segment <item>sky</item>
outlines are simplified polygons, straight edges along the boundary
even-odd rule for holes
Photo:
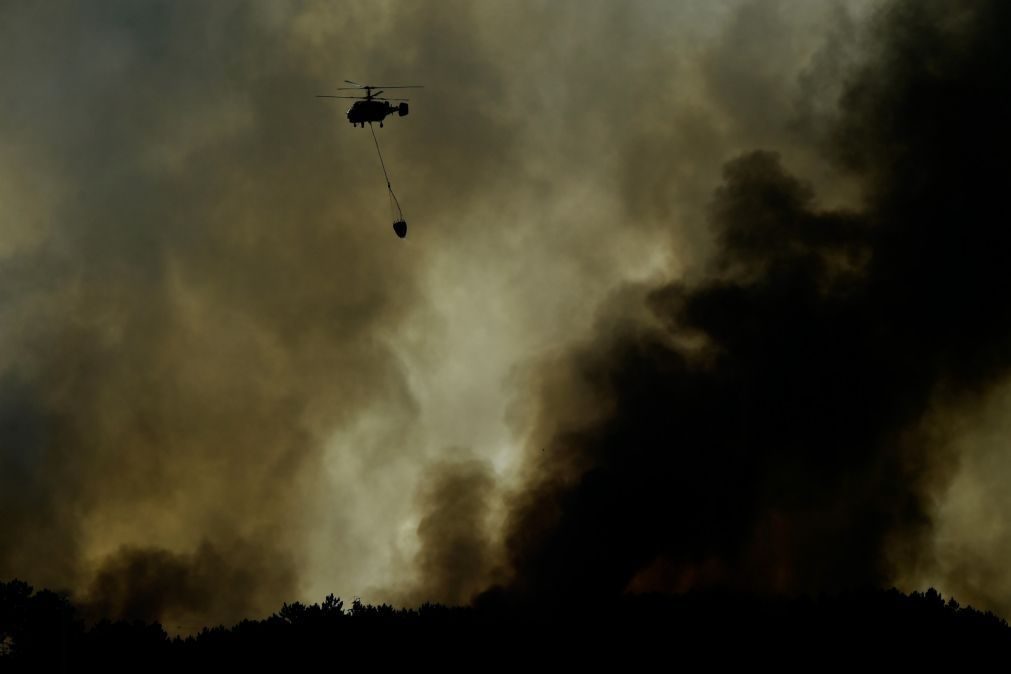
[[[723,586],[804,592],[862,583],[937,588],[975,605],[1011,613],[1007,432],[1006,327],[997,318],[1004,281],[993,253],[1003,241],[987,218],[1005,136],[982,137],[998,127],[980,108],[1006,109],[1005,90],[974,57],[1007,14],[987,3],[965,10],[943,2],[748,0],[656,2],[0,2],[0,257],[0,575],[69,591],[97,614],[161,619],[180,628],[268,614],[286,601],[337,595],[392,603],[465,602],[493,585],[540,595]],[[412,85],[410,114],[375,130],[409,227],[406,240],[394,237],[383,177],[369,132],[346,123],[344,101],[327,100],[345,80]],[[978,245],[961,243],[954,222],[979,224]]]

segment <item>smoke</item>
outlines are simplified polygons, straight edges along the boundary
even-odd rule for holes
[[[388,225],[365,208],[375,175],[357,166],[375,159],[372,148],[336,135],[339,111],[312,97],[333,87],[342,53],[321,60],[304,50],[299,13],[261,5],[162,3],[112,3],[98,9],[4,4],[0,42],[16,96],[5,100],[0,128],[13,147],[2,164],[28,188],[4,203],[5,247],[0,267],[0,373],[0,497],[3,507],[0,577],[22,576],[39,585],[69,589],[97,610],[130,617],[225,622],[268,612],[301,592],[303,570],[311,563],[308,538],[351,537],[350,524],[321,530],[321,509],[352,509],[327,480],[327,444],[335,430],[377,410],[407,422],[417,410],[401,364],[384,338],[417,300],[414,256],[387,243]],[[351,483],[378,469],[367,465],[341,478]]]
[[[0,4],[0,72],[13,92],[0,107],[0,433],[0,577],[22,576],[36,585],[72,590],[76,598],[114,613],[172,621],[226,622],[273,610],[282,602],[332,592],[363,595],[394,582],[417,540],[401,541],[404,521],[417,521],[414,494],[426,466],[439,464],[442,448],[457,443],[504,455],[501,376],[515,354],[486,358],[487,365],[453,366],[460,353],[497,354],[501,334],[490,330],[490,343],[475,342],[470,325],[488,324],[485,287],[459,280],[503,259],[500,244],[534,235],[540,226],[533,221],[522,232],[501,226],[511,203],[551,202],[554,194],[527,197],[528,110],[506,85],[505,36],[495,30],[495,10],[457,2],[431,6],[307,3],[281,8],[272,3],[113,2],[97,7]],[[385,188],[368,132],[347,127],[339,105],[312,96],[331,92],[344,79],[426,84],[407,119],[394,119],[379,133],[392,178],[413,232],[399,243],[388,229]],[[213,588],[224,596],[196,603],[196,588]],[[474,288],[461,301],[445,288]]]
[[[434,599],[456,605],[465,604],[486,587],[489,578],[500,571],[493,566],[498,562],[492,533],[496,529],[494,501],[496,486],[493,471],[483,461],[458,459],[431,466],[424,476],[418,498],[417,510],[423,515],[417,527],[420,546],[413,560],[415,578],[397,603],[412,606]]]
[[[193,631],[203,626],[202,620],[209,615],[249,615],[273,599],[272,594],[277,587],[291,587],[294,579],[277,576],[288,572],[272,558],[264,558],[258,546],[240,542],[221,549],[205,540],[189,555],[156,548],[123,548],[105,560],[92,579],[88,594],[93,600],[85,606],[86,613],[95,618],[151,620],[153,616],[172,616],[176,622],[167,626],[172,630]]]
[[[494,581],[551,593],[720,584],[787,589],[890,579],[898,567],[929,570],[930,496],[941,493],[958,447],[920,423],[950,418],[1003,376],[1003,233],[987,223],[1006,172],[1001,7],[899,3],[883,14],[872,40],[859,28],[868,3],[675,3],[404,4],[113,2],[101,6],[0,4],[0,72],[12,93],[0,107],[0,574],[72,591],[96,612],[184,623],[230,621],[331,592],[382,599],[462,601]],[[426,84],[411,95],[411,116],[390,121],[378,136],[412,232],[403,242],[390,233],[382,178],[367,131],[346,126],[340,106],[316,98],[345,79]],[[956,566],[947,552],[933,573]]]
[[[929,422],[975,403],[1008,374],[1011,322],[1002,307],[1011,289],[1008,230],[1003,224],[1009,153],[1007,69],[1011,55],[1002,36],[1011,20],[1006,4],[995,2],[966,7],[937,2],[899,2],[877,15],[875,47],[848,76],[827,152],[861,179],[866,197],[859,210],[821,208],[812,187],[786,170],[776,153],[747,152],[727,164],[708,211],[717,250],[703,279],[665,284],[646,293],[647,320],[633,298],[622,313],[611,304],[593,342],[547,366],[565,368],[594,408],[592,421],[555,423],[556,410],[569,419],[570,389],[546,378],[538,416],[550,457],[533,456],[528,484],[514,500],[506,536],[513,588],[521,592],[576,600],[629,591],[724,587],[765,592],[814,591],[890,583],[928,556],[934,503],[950,482],[957,458]]]

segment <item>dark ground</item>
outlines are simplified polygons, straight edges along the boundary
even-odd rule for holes
[[[866,590],[819,597],[775,598],[716,593],[629,596],[615,601],[550,607],[516,602],[506,592],[486,592],[469,608],[426,604],[416,609],[344,603],[330,595],[322,604],[288,604],[264,620],[245,620],[231,627],[205,628],[190,637],[170,637],[160,624],[128,621],[86,623],[79,610],[62,595],[13,581],[0,584],[0,671],[289,671],[308,667],[332,670],[354,666],[484,670],[508,667],[571,667],[615,663],[619,669],[672,669],[684,666],[763,663],[823,669],[848,661],[856,664],[965,662],[980,658],[1005,657],[1011,650],[1011,630],[1002,618],[945,600],[934,590],[906,595],[896,590]]]

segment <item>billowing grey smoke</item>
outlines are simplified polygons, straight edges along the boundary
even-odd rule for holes
[[[343,127],[342,111],[315,98],[388,48],[354,27],[353,11],[333,18],[334,31],[346,26],[358,41],[324,51],[314,46],[313,17],[326,6],[281,8],[272,4],[122,3],[91,7],[6,3],[0,6],[0,61],[13,95],[2,102],[3,235],[0,261],[0,577],[20,576],[39,586],[73,590],[76,597],[113,616],[223,622],[265,613],[300,595],[314,540],[346,545],[372,529],[369,510],[332,485],[325,452],[334,432],[374,413],[388,419],[386,446],[397,448],[418,410],[402,365],[386,338],[421,303],[416,276],[425,249],[398,245],[385,218],[383,183],[370,140]],[[431,147],[398,152],[412,158],[415,190],[431,184],[421,166],[460,189],[454,204],[466,203],[465,190],[495,160],[475,157],[462,172],[434,136]],[[393,478],[410,451],[379,454],[367,446],[341,446],[355,466],[341,474],[338,484]],[[492,122],[463,111],[447,116],[460,132],[495,138]],[[329,569],[365,564],[373,548],[361,546]],[[472,62],[481,62],[474,49],[458,40]],[[401,62],[396,69],[410,76],[416,66]]]
[[[723,584],[786,589],[886,580],[930,528],[924,497],[945,481],[948,458],[920,442],[917,423],[936,408],[982,392],[1004,372],[1004,234],[989,217],[1007,174],[1003,30],[1007,16],[998,4],[898,3],[862,51],[849,7],[766,1],[679,4],[633,3],[398,4],[140,3],[0,5],[0,71],[10,92],[0,107],[0,575],[73,591],[97,613],[212,623],[275,610],[282,601],[372,592],[403,570],[389,596],[458,601],[511,572],[515,588],[569,592]],[[381,175],[367,137],[317,100],[344,78],[426,83],[409,116],[387,126],[384,149],[413,230],[403,243],[390,233]],[[501,419],[518,360],[543,350],[566,353],[613,290],[592,344],[537,371],[545,388],[521,386],[506,426]],[[521,494],[512,500],[504,555],[496,528],[500,477],[510,472],[515,439],[535,438]],[[859,182],[867,188],[866,207],[842,213],[823,204],[844,202]],[[726,159],[746,151],[727,168],[707,222],[700,217]],[[639,290],[688,271],[685,282],[656,288],[645,308]],[[470,446],[475,458],[446,461],[441,449]],[[827,157],[852,171],[848,181],[823,167]],[[842,89],[842,119],[831,120]]]

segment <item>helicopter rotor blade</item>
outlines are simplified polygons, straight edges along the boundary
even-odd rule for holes
[[[355,85],[352,87],[338,87],[337,90],[366,90],[366,92],[377,89],[391,89],[414,88],[424,88],[424,85],[370,85],[357,83],[349,80],[345,80],[346,83]]]
[[[403,99],[405,98],[399,99],[381,98],[377,98],[373,97],[373,100],[379,100],[388,101],[399,102],[403,101],[408,103],[409,99]]]
[[[376,97],[383,93],[383,91],[381,90],[370,95],[374,98]]]
[[[328,98],[345,99],[360,100],[364,100],[364,97],[354,96],[349,96],[327,95],[316,95],[316,97],[321,98]]]

